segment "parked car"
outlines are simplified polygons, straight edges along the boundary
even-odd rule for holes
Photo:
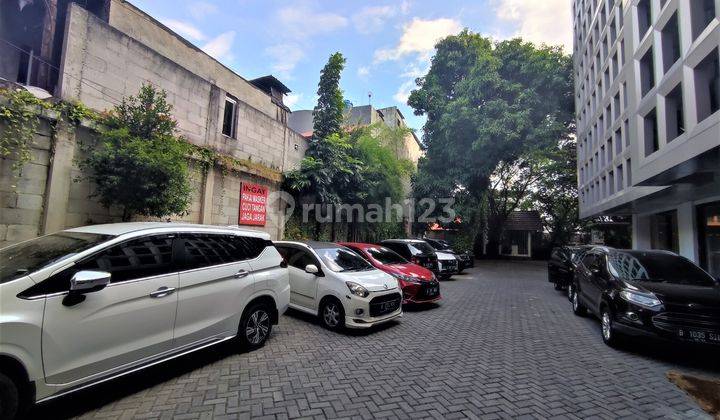
[[[423,239],[427,242],[437,251],[447,252],[452,254],[458,259],[459,263],[458,272],[461,273],[464,269],[474,267],[474,255],[470,252],[459,252],[455,251],[452,247],[447,241],[428,238]]]
[[[290,307],[319,317],[325,327],[332,330],[346,328],[367,328],[402,317],[401,301],[402,297],[398,282],[394,277],[374,267],[350,249],[334,243],[326,242],[307,242],[282,241],[274,243],[288,264],[290,280]]]
[[[408,239],[388,239],[380,242],[379,245],[383,246],[392,250],[411,262],[430,270],[437,275],[437,256],[433,248],[423,241]]]
[[[410,262],[390,249],[379,245],[362,243],[339,243],[353,250],[375,267],[391,275],[397,279],[403,295],[403,304],[436,302],[441,299],[440,285],[432,271]]]
[[[603,247],[596,247],[586,253],[576,269],[572,305],[575,315],[584,315],[588,310],[601,320],[602,340],[609,345],[614,345],[626,335],[659,337],[674,340],[720,345],[720,283],[688,259],[667,251],[639,251],[619,250]]]
[[[12,418],[23,410],[23,402],[41,402],[234,338],[246,349],[254,349],[263,345],[289,303],[290,291],[287,268],[281,267],[282,258],[265,233],[241,229],[170,223],[120,223],[75,228],[29,240],[0,250],[0,408],[3,418]]]
[[[566,290],[571,284],[574,277],[574,271],[577,264],[583,256],[593,246],[584,245],[580,246],[563,246],[553,248],[548,263],[548,281],[554,284],[556,290]]]
[[[440,256],[428,243],[423,240],[415,239],[389,239],[380,242],[380,245],[384,246],[394,251],[413,263],[417,264],[430,270],[440,279],[444,280],[450,278],[453,274],[457,273],[457,260],[450,254],[444,253]],[[439,262],[442,256],[443,262]]]

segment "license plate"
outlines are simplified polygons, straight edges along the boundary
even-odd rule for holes
[[[432,263],[424,263],[423,266],[427,268],[431,268],[432,267]]]
[[[436,287],[431,287],[426,289],[426,295],[430,296],[434,296],[434,295],[438,294],[438,288]]]
[[[396,305],[396,302],[392,301],[388,302],[386,302],[382,303],[381,308],[382,311],[387,311],[395,309]]]
[[[679,338],[703,343],[711,343],[720,344],[720,332],[695,330],[679,329],[677,333]]]

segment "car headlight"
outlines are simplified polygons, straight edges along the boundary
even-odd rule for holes
[[[359,284],[350,281],[346,281],[346,284],[350,291],[355,295],[361,297],[366,297],[369,295],[369,291],[364,287]]]
[[[643,293],[635,291],[629,290],[622,290],[620,293],[621,297],[630,302],[641,306],[651,308],[655,308],[662,305],[662,302],[651,292],[647,293]]]
[[[402,274],[398,274],[392,273],[391,275],[397,279],[405,282],[419,284],[421,283],[420,280],[414,277],[408,275]]]

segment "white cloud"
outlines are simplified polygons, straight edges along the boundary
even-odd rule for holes
[[[368,34],[381,31],[388,19],[396,15],[397,10],[394,6],[368,6],[363,8],[359,12],[352,16],[352,20],[355,27],[358,32],[364,34]]]
[[[279,11],[278,16],[281,26],[286,33],[294,37],[302,39],[308,38],[314,35],[331,32],[344,27],[348,25],[348,19],[338,14],[320,11],[310,5],[310,3],[301,3],[283,8]]]
[[[408,99],[411,92],[416,86],[414,80],[407,80],[402,83],[399,87],[397,91],[393,96],[396,101],[404,105],[407,104]]]
[[[401,13],[403,14],[407,14],[409,11],[411,6],[411,2],[408,0],[404,0],[401,2],[400,9]]]
[[[166,26],[178,34],[190,40],[195,41],[203,41],[207,39],[207,36],[199,29],[191,24],[190,23],[172,19],[161,19],[160,21]]]
[[[456,34],[462,30],[460,22],[454,19],[446,18],[442,18],[431,20],[426,20],[415,18],[409,23],[403,26],[403,33],[397,45],[393,48],[381,49],[376,51],[374,56],[375,62],[379,62],[398,59],[409,54],[420,54],[428,58],[434,49],[436,43],[441,39],[450,35]]]
[[[208,41],[202,48],[206,53],[220,61],[230,61],[233,57],[231,51],[234,40],[236,34],[235,31],[227,31]]]
[[[550,0],[538,1],[516,0],[494,0],[494,5],[497,15],[500,20],[517,24],[517,32],[512,36],[519,36],[526,40],[536,43],[544,43],[550,45],[562,45],[567,53],[572,52],[572,28],[571,5],[567,0]]]
[[[211,15],[217,13],[218,9],[217,5],[203,1],[193,1],[187,5],[187,9],[189,14],[194,18],[200,20],[204,19],[206,16]]]
[[[359,77],[364,78],[368,76],[370,72],[370,68],[367,66],[363,66],[358,68],[357,73]]]
[[[301,46],[293,43],[271,45],[265,49],[265,54],[271,58],[272,63],[271,67],[273,72],[284,79],[292,79],[291,73],[299,62],[305,55]]]
[[[303,97],[302,93],[289,93],[284,99],[284,104],[290,108],[292,109],[302,98]]]

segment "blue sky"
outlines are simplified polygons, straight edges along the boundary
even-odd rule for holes
[[[247,79],[269,74],[275,75],[293,91],[285,100],[292,109],[311,109],[315,104],[319,72],[332,52],[341,51],[348,61],[340,83],[346,98],[356,105],[368,104],[368,93],[372,92],[372,104],[377,107],[399,106],[408,120],[408,126],[420,130],[424,119],[415,116],[405,102],[416,78],[427,71],[435,40],[465,28],[498,39],[520,36],[533,41],[564,45],[570,52],[571,40],[571,0],[443,0],[347,1],[311,0],[284,1],[278,0],[130,0],[134,4],[165,24]]]

